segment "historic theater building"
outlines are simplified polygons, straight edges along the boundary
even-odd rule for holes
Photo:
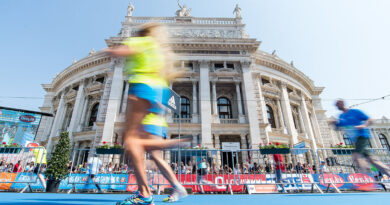
[[[159,22],[167,26],[171,37],[171,45],[178,57],[177,66],[189,69],[184,76],[175,80],[170,87],[181,96],[181,134],[193,136],[192,146],[199,144],[211,148],[226,148],[227,146],[239,148],[257,148],[259,143],[280,142],[292,145],[305,141],[307,147],[316,148],[330,145],[332,141],[326,116],[321,104],[320,95],[324,88],[315,86],[314,82],[291,63],[287,63],[278,57],[275,52],[271,54],[260,50],[261,42],[248,36],[241,18],[241,9],[236,5],[234,18],[214,18],[192,17],[189,10],[184,6],[179,9],[174,17],[136,17],[132,15],[134,7],[130,5],[120,33],[106,40],[108,46],[117,45],[124,39],[133,35],[137,26],[147,22]],[[51,148],[56,142],[61,131],[69,131],[74,147],[91,148],[105,141],[111,143],[122,142],[122,132],[124,124],[128,84],[123,73],[123,60],[112,59],[101,52],[92,50],[89,55],[67,67],[48,84],[42,85],[46,93],[41,111],[55,114],[55,118],[43,118],[36,141]],[[169,138],[178,137],[178,116],[171,113],[167,117],[169,124]],[[242,156],[243,160],[248,156]]]

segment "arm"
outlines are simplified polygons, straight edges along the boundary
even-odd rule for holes
[[[121,46],[114,48],[109,48],[102,50],[106,53],[111,56],[116,57],[124,57],[133,55],[138,53],[140,52],[134,49],[129,49],[131,48],[125,45],[121,45]]]
[[[355,126],[355,128],[360,129],[366,128],[366,127],[370,126],[373,122],[374,121],[370,118],[366,120],[364,124],[357,126]]]

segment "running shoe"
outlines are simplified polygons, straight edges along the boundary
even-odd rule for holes
[[[134,195],[128,198],[123,201],[115,203],[117,204],[115,205],[154,205],[154,201],[153,196],[151,196],[148,198],[143,197],[142,195],[138,194],[139,195]]]
[[[182,198],[184,198],[188,196],[186,189],[182,186],[178,187],[174,188],[174,189],[173,193],[166,198],[163,199],[163,202],[175,202]]]

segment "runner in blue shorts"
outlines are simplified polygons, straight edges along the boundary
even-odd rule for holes
[[[133,37],[125,40],[120,47],[106,49],[106,53],[114,57],[126,57],[125,71],[129,77],[130,86],[129,91],[126,128],[124,135],[124,143],[126,151],[130,156],[135,170],[135,174],[139,191],[135,196],[131,197],[127,200],[116,203],[121,205],[130,204],[135,204],[150,205],[154,204],[154,200],[148,185],[147,178],[144,168],[144,158],[145,152],[150,152],[177,145],[181,141],[178,139],[165,140],[160,138],[155,134],[160,134],[164,127],[159,124],[144,124],[149,120],[153,121],[158,119],[159,109],[163,107],[163,94],[168,87],[168,80],[175,78],[178,72],[172,72],[174,67],[170,57],[171,52],[169,48],[165,43],[169,41],[161,25],[150,23],[142,26],[139,32],[139,37]],[[155,126],[160,127],[160,131],[154,130]]]

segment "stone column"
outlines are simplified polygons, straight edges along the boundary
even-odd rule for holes
[[[167,123],[172,123],[173,122],[173,118],[172,120],[173,117],[173,114],[171,109],[167,109],[166,119]],[[169,83],[171,84],[169,86],[172,91],[173,89],[172,90],[173,87],[173,83]]]
[[[315,137],[318,141],[318,143],[322,144],[323,147],[324,143],[322,138],[321,131],[319,126],[317,117],[316,112],[314,108],[314,105],[311,114],[312,112],[312,119],[311,119],[312,121],[314,133],[316,135],[314,135]]]
[[[294,126],[294,124],[291,107],[289,97],[287,90],[286,83],[282,82],[282,93],[281,97],[282,105],[284,112],[284,118],[285,120],[288,133],[288,134],[292,136],[292,144],[294,144],[298,143],[298,135],[296,130]]]
[[[83,104],[85,100],[84,91],[84,81],[82,80],[79,85],[77,94],[73,111],[70,123],[68,129],[70,141],[72,142],[73,136],[73,132],[76,131],[76,128],[80,121],[80,115],[83,108]]]
[[[248,149],[246,139],[246,135],[244,134],[240,134],[241,144],[241,149]],[[242,162],[246,162],[248,159],[248,153],[249,152],[245,151],[240,152],[242,153]]]
[[[311,139],[313,146],[314,151],[318,150],[317,149],[317,144],[316,139],[314,136],[313,129],[311,125],[310,119],[308,111],[306,104],[305,98],[302,94],[301,99],[301,109],[302,117],[304,121],[305,129],[307,136],[308,134],[309,139]]]
[[[123,95],[121,110],[120,112],[122,113],[126,113],[127,103],[128,98],[129,84],[127,80],[126,82],[125,89]]]
[[[370,130],[370,133],[372,137],[370,139],[371,143],[374,149],[375,148],[381,148],[380,144],[378,145],[376,140],[377,136],[375,134],[372,129],[368,129]]]
[[[213,115],[214,123],[219,123],[219,115],[217,106],[217,102],[216,87],[216,81],[214,80],[210,81],[212,82],[212,101],[213,111]]]
[[[201,132],[202,142],[202,146],[212,147],[211,128],[211,114],[210,93],[209,68],[209,62],[207,61],[201,61],[200,64],[200,77],[199,86],[200,102]]]
[[[277,99],[278,113],[278,114],[280,121],[281,125],[281,129],[282,129],[284,134],[287,134],[288,133],[286,128],[286,124],[283,116],[283,111],[281,106],[280,99]]]
[[[192,119],[192,123],[198,123],[198,111],[197,107],[198,109],[197,100],[197,83],[196,81],[192,81],[193,87],[193,104],[192,109],[193,107]]]
[[[261,80],[261,76],[259,75],[257,79],[257,83],[259,94],[259,102],[261,109],[261,117],[264,124],[266,124],[266,126],[264,132],[266,136],[267,144],[271,141],[269,139],[269,135],[268,133],[272,131],[272,129],[268,121],[266,109],[266,105],[264,95],[263,95],[261,86],[262,84]],[[249,112],[246,114],[249,115]]]
[[[58,134],[58,130],[63,120],[61,119],[65,108],[64,99],[65,92],[63,91],[61,95],[60,96],[60,101],[57,110],[54,120],[52,128],[46,148],[48,153],[51,153],[52,149],[52,138],[57,136]]]
[[[250,111],[257,107],[257,101],[255,97],[254,90],[254,84],[252,78],[252,74],[250,70],[250,66],[251,62],[250,61],[246,61],[241,63],[242,64],[243,80],[244,92],[245,99],[247,110],[248,110],[247,115],[249,123],[250,137],[250,139],[252,147],[257,147],[258,145],[261,141],[259,125],[258,113],[254,111]]]
[[[89,96],[86,96],[84,102],[83,108],[81,112],[82,113],[81,116],[80,121],[78,125],[77,131],[82,131],[82,130],[85,125],[85,121],[87,120],[85,120],[88,110],[88,106],[87,108],[89,101]]]
[[[114,125],[117,118],[118,112],[117,112],[121,102],[117,99],[120,99],[121,97],[123,85],[123,64],[121,60],[115,59],[117,60],[114,60],[113,68],[114,72],[108,102],[106,111],[106,115],[103,130],[102,141],[106,141],[111,145],[114,132]]]
[[[245,123],[245,116],[243,115],[242,104],[241,94],[240,87],[240,82],[235,82],[236,90],[237,99],[238,113],[238,118],[240,123]]]
[[[302,103],[301,101],[301,105],[298,109],[298,114],[300,115],[299,120],[301,126],[300,127],[301,131],[300,133],[304,133],[306,134],[306,138],[309,139],[309,137],[307,133],[306,132],[307,128],[308,129],[303,119],[305,114],[303,110],[302,112],[303,107],[302,109]],[[299,130],[297,131],[299,132]]]

